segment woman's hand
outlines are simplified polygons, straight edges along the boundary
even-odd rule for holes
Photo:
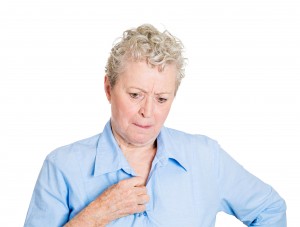
[[[143,212],[146,208],[146,204],[150,199],[147,193],[147,189],[143,184],[145,180],[141,177],[133,177],[128,179],[120,181],[120,182],[110,187],[92,202],[77,215],[64,226],[66,227],[70,227],[74,226],[78,227],[83,226],[87,227],[90,226],[98,226],[96,227],[104,226],[114,220],[131,214]]]

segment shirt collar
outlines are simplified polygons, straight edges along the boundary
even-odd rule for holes
[[[172,136],[169,129],[165,127],[162,127],[157,139],[158,148],[156,156],[159,160],[160,159],[163,164],[163,165],[168,163],[168,159],[170,159],[174,161],[181,167],[186,171],[188,171],[187,162],[184,150],[180,149],[180,147],[175,143],[179,141],[173,141],[179,138],[177,138],[172,137]]]
[[[95,164],[94,172],[94,176],[96,176],[112,172],[116,172],[118,170],[122,169],[129,174],[135,175],[133,170],[130,166],[118,145],[113,135],[111,128],[110,122],[109,120],[106,124],[102,133],[100,136],[97,146]]]
[[[103,132],[100,137],[97,146],[94,172],[94,176],[98,176],[104,174],[117,171],[122,169],[129,174],[135,175],[134,171],[130,166],[118,145],[113,135],[111,128],[110,121],[108,121],[105,126]],[[170,134],[168,128],[162,127],[162,128],[157,138],[157,145],[158,147],[154,162],[160,162],[163,166],[168,164],[169,159],[174,161],[187,172],[187,166],[186,159],[182,150],[178,148],[174,142],[174,138]]]

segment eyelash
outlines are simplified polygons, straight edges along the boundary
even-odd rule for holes
[[[142,95],[138,93],[129,93],[130,97],[134,99],[139,99]],[[167,101],[167,99],[166,98],[158,97],[157,100],[159,103],[163,103]]]
[[[159,103],[163,103],[167,101],[167,99],[165,98],[157,98],[157,99]]]
[[[141,95],[138,93],[129,93],[130,97],[134,99],[138,99]]]

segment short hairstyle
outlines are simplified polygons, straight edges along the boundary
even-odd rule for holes
[[[127,30],[123,33],[123,37],[119,38],[111,50],[105,70],[107,76],[112,87],[116,84],[118,78],[118,74],[122,71],[123,67],[127,60],[140,61],[145,61],[152,67],[158,66],[159,71],[163,71],[165,66],[169,64],[175,64],[178,71],[176,82],[176,92],[185,74],[184,69],[186,60],[183,56],[183,50],[184,48],[182,42],[177,38],[169,33],[167,30],[160,32],[153,26],[149,24],[144,24],[139,27]]]

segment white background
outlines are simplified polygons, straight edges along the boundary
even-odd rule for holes
[[[55,148],[101,132],[110,115],[110,107],[104,96],[103,87],[104,68],[112,43],[124,30],[145,23],[151,23],[161,30],[165,28],[183,41],[189,61],[183,81],[166,124],[167,126],[193,133],[205,134],[219,141],[223,148],[250,171],[275,188],[286,200],[288,207],[288,226],[292,227],[299,226],[300,158],[299,160],[300,139],[300,0],[235,0],[175,1],[157,0],[151,1],[111,0],[103,1],[81,0],[9,0],[0,2],[0,124],[0,150],[1,208],[0,226],[22,226],[24,221],[35,182],[45,156]],[[217,218],[217,227],[228,227],[243,226],[238,220],[221,213]]]

